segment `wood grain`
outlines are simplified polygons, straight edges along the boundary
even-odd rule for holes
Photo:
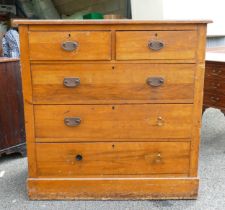
[[[225,87],[225,63],[223,62],[214,62],[206,61],[205,77],[204,92],[204,99],[203,104],[204,102],[204,107],[207,108],[212,107],[220,109],[224,114],[225,112],[225,91],[224,93]]]
[[[15,59],[0,59],[0,118],[0,156],[6,153],[8,154],[21,151],[21,145],[25,145],[25,138],[24,117],[23,108],[22,89],[20,69],[19,61]]]
[[[75,177],[78,175],[140,175],[155,174],[156,177],[159,174],[188,174],[189,168],[189,162],[190,142],[131,142],[111,142],[107,143],[68,143],[64,144],[56,143],[40,143],[36,145],[37,153],[38,177]],[[77,155],[82,156],[82,160],[77,160]]]
[[[198,46],[197,50],[198,62],[198,67],[195,73],[195,94],[194,98],[193,119],[193,126],[191,147],[190,160],[190,176],[195,177],[198,175],[198,167],[199,153],[201,125],[202,121],[201,122],[202,116],[203,95],[204,81],[205,68],[204,55],[206,43],[206,27],[202,26],[198,26]]]
[[[163,178],[159,179],[149,178],[104,178],[78,178],[68,179],[62,178],[64,179],[28,179],[28,193],[30,199],[41,200],[63,199],[72,200],[76,199],[77,200],[109,200],[152,199],[196,199],[198,192],[198,188],[199,182],[197,178]]]
[[[196,198],[198,189],[198,181],[197,177],[203,84],[206,29],[207,21],[139,21],[125,20],[102,21],[22,20],[17,22],[20,28],[24,95],[29,167],[28,190],[30,199],[169,199]],[[165,76],[165,84],[159,88],[146,88],[146,76]],[[62,84],[64,77],[74,77],[79,76],[81,80],[80,86],[75,89],[66,89]],[[61,43],[68,40],[80,42],[77,52],[64,52],[61,48]],[[162,50],[152,52],[147,46],[148,42],[153,39],[163,41],[165,46]],[[74,127],[69,127],[63,123],[66,117],[80,117],[81,124]],[[79,151],[84,159],[78,165],[74,158]],[[160,151],[160,160],[157,164],[153,164],[155,157]],[[221,77],[219,69],[217,73]]]
[[[127,103],[131,103],[135,101],[141,102],[143,101],[153,103],[193,103],[194,87],[194,77],[196,66],[185,64],[180,65],[176,64],[122,64],[70,64],[58,65],[32,65],[33,98],[35,104],[82,104],[87,103],[91,104],[108,103],[121,103],[121,101],[126,101]],[[156,76],[164,78],[164,84],[159,87],[154,87],[147,85],[146,80],[150,77],[158,77]],[[68,88],[63,85],[63,80],[68,77],[69,78],[80,78],[80,86],[73,88]]]
[[[201,20],[203,19],[195,20],[131,20],[127,19],[115,20],[38,20],[18,19],[14,19],[13,22],[18,25],[45,25],[72,25],[102,25],[109,24],[118,25],[122,24],[135,25],[143,25],[141,24],[150,25],[159,25],[163,24],[168,25],[174,24],[179,25],[184,25],[186,24],[191,25],[212,23],[212,21],[210,20]]]
[[[74,31],[70,32],[42,32],[29,32],[30,59],[33,60],[111,60],[111,33],[107,31],[95,32],[97,31],[82,31],[78,32]],[[78,47],[76,50],[69,52],[62,49],[61,44],[66,41],[75,41],[78,43]]]
[[[217,78],[218,77],[212,77],[210,78],[205,78],[204,85],[204,94],[205,92],[205,91],[215,93],[217,95],[221,95],[219,94],[225,95],[225,91],[224,93],[225,87],[225,80]],[[204,95],[205,97],[205,94]],[[204,100],[205,102],[205,99]]]
[[[224,80],[225,78],[225,70],[224,63],[222,62],[208,62],[207,60],[206,64],[206,68],[205,75],[206,80],[209,79],[213,78],[216,79]]]
[[[155,59],[159,60],[166,59],[170,59],[174,60],[179,59],[194,59],[196,54],[195,53],[197,45],[197,31],[130,31],[116,32],[116,56],[117,60],[132,60]],[[160,50],[157,51],[149,49],[148,43],[154,40],[160,41],[164,43],[164,47]]]
[[[169,105],[153,104],[155,105],[146,104],[136,105],[60,105],[56,106],[52,105],[38,105],[34,106],[35,119],[36,137],[39,138],[52,138],[52,142],[56,138],[71,138],[71,141],[86,139],[94,140],[121,139],[127,138],[131,139],[154,138],[188,138],[191,136],[192,124],[192,113],[193,105]],[[74,127],[69,127],[64,124],[64,117],[81,117],[81,125]]]
[[[29,57],[29,53],[28,30],[28,26],[24,25],[19,27],[20,39],[21,56],[22,82],[23,95],[24,107],[25,124],[26,136],[27,149],[28,165],[28,176],[31,177],[36,177],[36,154],[35,149],[36,151],[35,144],[35,139],[34,120],[34,116],[32,100],[33,100],[32,95],[32,85],[30,68]]]

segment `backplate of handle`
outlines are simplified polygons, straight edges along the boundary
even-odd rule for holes
[[[164,43],[162,41],[156,40],[151,40],[153,41],[149,41],[148,46],[151,50],[158,51],[162,49],[163,47],[164,49]]]
[[[164,84],[164,78],[162,77],[149,77],[148,79],[147,77],[146,83],[150,86],[154,87],[158,87]]]
[[[78,42],[74,41],[66,41],[64,42],[63,42],[61,46],[63,50],[64,49],[66,51],[73,51],[77,49],[78,47]]]
[[[80,85],[80,78],[64,78],[63,83],[65,87],[71,88],[76,87]]]
[[[67,117],[64,119],[64,123],[66,126],[73,127],[80,125],[81,121],[82,120],[78,117]]]

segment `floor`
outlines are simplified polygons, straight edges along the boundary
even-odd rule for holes
[[[26,158],[21,158],[16,155],[0,158],[0,210],[71,210],[88,209],[93,210],[97,209],[106,210],[140,210],[149,209],[153,210],[157,209],[164,210],[170,209],[175,210],[225,210],[225,116],[218,110],[210,108],[206,110],[203,116],[202,135],[200,158],[200,166],[199,175],[201,180],[200,185],[199,196],[197,200],[161,201],[48,201],[29,201],[26,195],[26,190],[25,185],[27,173],[27,167]]]

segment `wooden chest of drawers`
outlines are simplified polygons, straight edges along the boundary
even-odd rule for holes
[[[198,189],[197,171],[204,71],[205,38],[207,21],[152,21],[30,21],[18,20],[21,42],[21,51],[23,84],[29,168],[28,191],[30,199],[163,199],[196,198]]]

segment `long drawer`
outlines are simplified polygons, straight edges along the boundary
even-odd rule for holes
[[[196,59],[197,39],[197,31],[121,31],[116,33],[116,56],[117,60],[143,60],[152,59],[161,60],[163,59],[167,60],[192,59]]]
[[[33,94],[33,102],[39,104],[57,104],[106,103],[119,103],[122,101],[129,103],[137,101],[143,102],[143,101],[155,103],[193,103],[194,87],[194,78],[196,66],[191,64],[107,64],[53,64],[49,65],[32,65],[31,68],[32,72]]]
[[[63,144],[53,143],[50,144],[46,143],[42,143],[36,144],[37,170],[39,177],[75,177],[81,175],[133,175],[164,174],[188,174],[189,168],[189,162],[190,142],[131,142],[133,143],[125,142],[111,142],[107,143],[67,143]]]
[[[65,138],[69,141],[92,141],[101,140],[108,141],[112,139],[119,141],[122,139],[138,139],[161,138],[191,138],[192,134],[192,123],[193,119],[192,114],[193,105],[189,104],[176,104],[172,105],[154,104],[137,104],[133,105],[56,105],[34,105],[35,129],[36,138],[40,141],[58,141],[58,139]]]
[[[30,59],[33,60],[111,60],[111,32],[107,31],[82,31],[60,32],[56,31],[52,32],[32,31],[29,34],[29,41]]]

